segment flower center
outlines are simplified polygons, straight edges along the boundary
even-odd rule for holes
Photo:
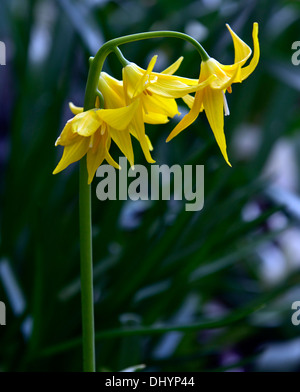
[[[146,95],[152,96],[153,95],[152,92],[146,89],[146,90],[143,91],[144,95],[145,95],[148,96]]]

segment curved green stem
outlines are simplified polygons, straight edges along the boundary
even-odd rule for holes
[[[123,67],[124,67],[131,63],[124,57],[121,51],[118,47],[115,47],[114,49],[114,53],[115,53],[118,59],[119,60]]]
[[[177,38],[185,40],[193,45],[201,56],[202,61],[207,61],[210,57],[199,42],[187,34],[173,31],[157,31],[153,32],[147,32],[134,34],[118,38],[113,39],[105,43],[99,50],[94,58],[90,59],[90,69],[86,89],[84,105],[84,110],[94,109],[95,105],[95,96],[101,71],[106,57],[119,46],[128,43],[146,39],[161,38]],[[116,51],[117,55],[118,51]]]
[[[104,98],[102,94],[98,89],[96,92],[97,97],[98,95],[99,101],[99,105],[100,103],[99,107],[102,108],[104,107],[105,101],[104,103]]]

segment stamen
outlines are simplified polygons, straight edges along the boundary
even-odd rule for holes
[[[148,76],[147,74],[146,79],[144,83],[144,87],[148,86],[146,85],[150,83],[149,80],[150,76],[149,78],[149,74]]]
[[[107,124],[103,123],[101,129],[101,135],[105,135],[104,134],[106,130],[106,125]]]
[[[146,114],[148,114],[148,111],[146,107],[145,103],[143,99],[141,99],[142,106],[145,113]]]
[[[225,116],[231,115],[230,114],[230,113],[226,97],[224,91],[223,94],[224,108],[224,112]]]
[[[92,136],[91,134],[90,141],[89,148],[93,148],[94,137],[94,133]]]

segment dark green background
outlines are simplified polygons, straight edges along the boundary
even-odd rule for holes
[[[234,168],[229,168],[223,159],[203,113],[191,127],[167,145],[164,141],[176,123],[146,127],[155,149],[153,155],[158,164],[205,164],[205,204],[203,210],[195,213],[185,212],[183,203],[158,202],[144,203],[114,201],[98,202],[94,188],[99,180],[95,179],[92,186],[97,369],[115,371],[143,363],[149,371],[224,371],[228,369],[248,371],[300,371],[299,328],[291,324],[292,303],[300,299],[299,204],[299,111],[300,67],[292,64],[292,43],[300,39],[300,6],[298,1],[236,1],[146,0],[140,1],[2,0],[0,4],[0,38],[7,46],[7,66],[0,66],[0,170],[1,213],[0,218],[0,299],[7,305],[7,326],[0,326],[0,371],[80,371],[82,366],[80,341],[81,325],[79,271],[78,187],[78,163],[56,176],[51,174],[63,152],[53,144],[70,115],[68,101],[82,106],[89,59],[106,40],[122,35],[151,30],[164,29],[203,34],[202,43],[209,54],[225,64],[232,63],[234,54],[232,41],[224,24],[229,23],[239,36],[252,47],[252,23],[258,21],[262,57],[255,72],[241,84],[233,85],[233,94],[228,97],[231,114],[225,121],[229,156]],[[198,78],[199,72],[199,55],[191,46],[181,41],[166,39],[129,44],[123,47],[125,56],[144,68],[153,54],[159,54],[158,71],[183,55],[185,59],[179,71],[181,75]],[[105,65],[105,70],[116,77],[121,78],[121,67],[112,54]],[[139,145],[134,143],[136,163],[145,164]],[[118,152],[113,146],[112,153],[117,160]]]

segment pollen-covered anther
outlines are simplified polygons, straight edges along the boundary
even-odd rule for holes
[[[90,139],[89,148],[93,148],[94,140],[94,135],[95,134],[91,135]]]
[[[100,129],[101,129],[101,135],[105,135],[104,134],[106,130],[106,125],[107,124],[103,123]]]
[[[224,113],[226,117],[227,116],[230,115],[230,111],[228,105],[225,93],[223,92],[224,109]]]
[[[146,89],[146,90],[143,91],[144,95],[147,95],[152,96],[153,95],[152,92]]]

